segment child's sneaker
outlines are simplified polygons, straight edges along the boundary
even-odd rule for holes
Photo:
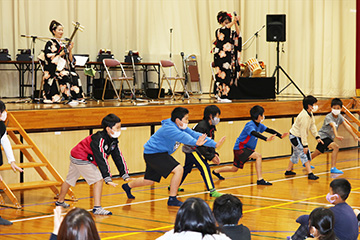
[[[212,174],[214,175],[220,180],[225,180],[225,178],[224,177],[219,174],[221,173],[216,173],[213,169]]]
[[[13,223],[7,220],[0,217],[0,225],[12,225]]]
[[[343,171],[339,170],[335,167],[332,167],[330,172],[336,174],[343,174]]]
[[[184,203],[180,201],[175,197],[172,197],[170,196],[167,203],[169,207],[170,206],[175,206],[179,207]]]
[[[264,180],[265,179],[260,179],[262,180],[257,180],[257,185],[271,185],[273,184],[269,182]]]
[[[184,192],[184,189],[179,187],[178,190],[178,192]],[[170,186],[168,186],[168,191],[170,191]]]
[[[135,199],[135,195],[134,197],[131,193],[131,189],[128,184],[129,183],[126,183],[122,185],[123,190],[124,190],[127,195],[128,198],[131,199]]]
[[[315,169],[315,167],[311,165],[310,164],[311,169]],[[304,167],[305,167],[305,164],[301,165]]]
[[[60,206],[64,208],[67,208],[71,206],[65,202],[60,202],[56,201],[55,204],[56,206]]]
[[[292,176],[296,175],[296,173],[292,171],[286,171],[285,174],[287,176]]]
[[[223,194],[220,193],[215,190],[214,190],[210,192],[210,196],[213,197],[217,198],[218,197],[222,196]]]
[[[92,211],[94,215],[112,215],[112,212],[109,211],[104,209],[101,207],[94,207]]]
[[[312,180],[316,180],[320,178],[312,173],[309,173],[308,175],[308,179]]]

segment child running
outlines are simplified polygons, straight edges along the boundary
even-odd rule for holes
[[[94,201],[93,214],[98,215],[112,215],[112,212],[106,210],[101,207],[101,199],[103,184],[103,182],[114,187],[115,187],[119,184],[112,182],[108,157],[111,155],[114,162],[120,174],[125,181],[129,179],[127,165],[118,145],[118,138],[121,133],[121,119],[112,113],[103,118],[101,123],[103,130],[87,137],[79,143],[71,150],[69,171],[65,181],[62,185],[59,197],[56,206],[61,206],[65,208],[69,207],[70,205],[64,202],[65,196],[71,186],[75,186],[77,180],[81,175],[89,185],[93,185],[94,191]]]
[[[322,153],[327,149],[333,149],[331,160],[331,168],[330,172],[337,174],[343,174],[343,171],[336,168],[336,164],[337,156],[339,149],[339,145],[333,141],[335,138],[341,141],[345,138],[338,135],[337,131],[339,126],[343,124],[345,128],[353,137],[355,141],[360,141],[358,137],[352,130],[348,123],[344,121],[343,117],[340,113],[343,105],[342,101],[338,98],[334,98],[331,102],[331,109],[332,109],[330,113],[326,115],[323,125],[319,131],[319,135],[323,143],[318,143],[315,151],[311,155],[311,159],[313,159]]]
[[[206,134],[196,132],[187,127],[189,120],[189,112],[187,108],[177,107],[171,112],[171,118],[162,121],[162,127],[144,144],[144,159],[146,164],[145,177],[138,179],[122,185],[123,188],[130,200],[136,198],[130,193],[132,188],[151,185],[155,182],[160,182],[161,177],[167,178],[170,173],[174,173],[170,185],[170,194],[167,202],[168,206],[181,206],[182,202],[177,199],[178,188],[183,174],[183,167],[170,155],[179,147],[180,143],[192,146],[204,146],[216,148],[222,145],[225,139],[225,136],[217,143],[210,138],[206,137]]]
[[[233,150],[234,152],[234,159],[233,166],[227,166],[217,169],[216,169],[211,172],[221,180],[226,179],[219,173],[224,172],[237,172],[239,168],[243,169],[244,164],[251,158],[256,159],[256,165],[257,181],[257,185],[272,185],[272,183],[264,180],[262,176],[262,157],[260,153],[255,152],[256,147],[258,138],[259,138],[265,141],[269,141],[273,140],[276,136],[282,139],[288,135],[288,133],[281,134],[274,130],[267,127],[262,123],[265,119],[264,111],[263,107],[257,105],[252,107],[250,111],[250,115],[252,120],[246,124],[240,135],[237,139]],[[262,135],[264,131],[268,133],[273,134],[268,138]]]
[[[311,164],[310,166],[311,156],[310,151],[308,147],[307,139],[309,130],[316,139],[318,143],[324,144],[319,135],[316,127],[313,112],[317,111],[318,107],[316,104],[317,100],[314,96],[308,95],[303,100],[303,109],[298,115],[295,121],[290,130],[290,136],[289,136],[292,146],[293,152],[290,158],[288,168],[286,169],[285,176],[292,176],[297,174],[293,171],[293,166],[298,163],[299,157],[303,166],[305,166],[308,173],[308,179],[313,180],[317,180],[319,177],[313,174]]]

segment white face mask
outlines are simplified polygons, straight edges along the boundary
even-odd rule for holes
[[[5,122],[5,121],[7,118],[7,113],[5,110],[1,113],[0,120]]]
[[[216,117],[215,116],[212,120],[211,118],[212,125],[214,125],[214,126],[218,124],[220,122],[220,118]]]
[[[265,115],[264,118],[259,121],[262,122],[265,120]]]
[[[341,112],[341,110],[336,109],[332,109],[332,114],[336,115],[336,116],[340,114]]]
[[[316,112],[318,109],[318,105],[314,104],[312,108],[312,112]]]
[[[117,138],[121,135],[121,131],[115,131],[113,130],[114,133],[109,135],[113,138]]]
[[[188,124],[181,121],[183,125],[181,126],[179,126],[179,128],[185,130],[187,128]]]

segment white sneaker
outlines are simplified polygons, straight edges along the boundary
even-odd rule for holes
[[[229,99],[225,99],[219,98],[217,100],[218,102],[229,103],[233,101]]]
[[[52,101],[48,99],[44,99],[43,102],[46,104],[52,104],[53,102]]]
[[[79,105],[79,102],[76,100],[71,100],[68,104],[71,106],[75,106]]]

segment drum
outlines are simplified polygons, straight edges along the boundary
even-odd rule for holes
[[[248,68],[250,71],[250,77],[260,77],[262,70],[262,69],[257,59],[255,58],[250,58],[246,63]]]

